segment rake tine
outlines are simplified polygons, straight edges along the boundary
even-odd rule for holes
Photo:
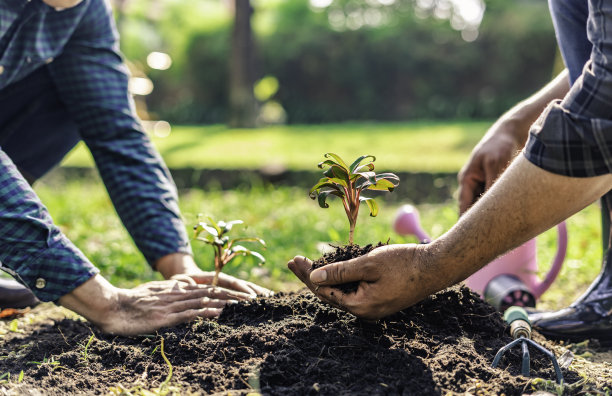
[[[530,339],[525,339],[527,342],[545,354],[552,362],[556,376],[557,380],[556,381],[559,385],[563,384],[564,380],[560,367],[556,358],[554,354],[549,350],[543,347],[539,344]]]
[[[521,338],[522,342],[521,341],[522,351],[522,363],[521,367],[522,375],[526,377],[530,377],[530,357],[529,353],[528,344],[525,338]]]

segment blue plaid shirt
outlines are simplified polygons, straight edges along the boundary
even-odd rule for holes
[[[127,89],[128,75],[118,50],[118,39],[109,4],[103,0],[85,0],[74,8],[58,11],[39,0],[0,0],[0,90],[26,77],[39,68],[46,65],[63,101],[78,127],[80,135],[91,151],[103,181],[121,219],[149,264],[165,255],[177,252],[191,253],[188,237],[178,209],[176,188],[166,167],[144,132],[134,114],[133,105]],[[23,282],[43,301],[55,301],[99,272],[78,249],[56,227],[44,206],[5,153],[0,150],[0,261],[2,268]]]
[[[551,103],[533,126],[525,150],[525,157],[536,165],[548,171],[572,177],[588,177],[612,173],[612,3],[599,0],[589,0],[589,15],[584,27],[588,35],[588,39],[592,45],[591,55],[580,76],[573,84],[569,92],[563,100]]]

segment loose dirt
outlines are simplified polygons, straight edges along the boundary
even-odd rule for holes
[[[134,394],[145,395],[148,390],[160,394],[199,394],[242,395],[257,393],[272,395],[420,395],[456,393],[520,395],[538,390],[558,391],[554,386],[552,365],[537,351],[532,351],[531,378],[520,377],[520,350],[512,350],[503,358],[499,368],[493,369],[490,365],[497,350],[512,341],[500,315],[466,288],[455,287],[434,295],[413,307],[375,323],[362,321],[349,314],[321,303],[309,292],[276,295],[230,306],[216,320],[201,320],[171,328],[147,336],[120,337],[103,334],[87,322],[74,317],[66,317],[66,312],[47,303],[39,306],[15,322],[7,321],[0,323],[2,341],[0,348],[0,394]],[[581,365],[564,369],[566,395],[612,391],[612,364],[590,361],[584,356],[573,360]],[[568,348],[536,336],[536,340],[559,355]],[[593,344],[583,344],[581,353],[588,349],[591,357],[598,354]]]

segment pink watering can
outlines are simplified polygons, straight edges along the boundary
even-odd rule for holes
[[[562,266],[567,251],[567,231],[565,221],[556,226],[558,233],[557,242],[558,248],[550,270],[542,281],[537,276],[537,257],[536,240],[532,239],[517,248],[494,260],[472,275],[465,281],[466,285],[479,294],[487,301],[501,311],[513,305],[535,307],[536,300],[549,288],[556,278]],[[394,230],[401,235],[415,235],[421,243],[428,243],[432,240],[421,228],[417,209],[410,205],[404,205],[399,209],[394,222]]]

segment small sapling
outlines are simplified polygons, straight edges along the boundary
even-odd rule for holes
[[[194,238],[213,247],[214,253],[215,274],[212,285],[217,286],[219,274],[222,271],[223,267],[238,255],[254,257],[260,264],[265,262],[265,258],[260,253],[251,250],[241,245],[235,244],[238,242],[252,242],[260,244],[265,248],[265,241],[256,237],[243,237],[231,238],[227,235],[232,229],[234,225],[244,224],[242,220],[235,220],[227,222],[223,221],[216,222],[212,217],[206,216],[207,222],[199,222],[194,228],[195,234]]]
[[[360,204],[365,201],[369,209],[371,217],[375,217],[378,213],[378,206],[375,199],[361,196],[364,190],[392,191],[399,183],[399,177],[392,173],[375,174],[373,162],[377,159],[371,155],[364,155],[359,157],[349,166],[337,155],[333,153],[327,153],[323,156],[327,159],[319,163],[318,167],[322,169],[327,168],[323,173],[324,177],[311,188],[309,195],[312,199],[318,198],[319,205],[323,208],[329,207],[325,200],[331,195],[335,195],[341,199],[349,222],[349,244],[352,245],[355,226],[358,216]]]

